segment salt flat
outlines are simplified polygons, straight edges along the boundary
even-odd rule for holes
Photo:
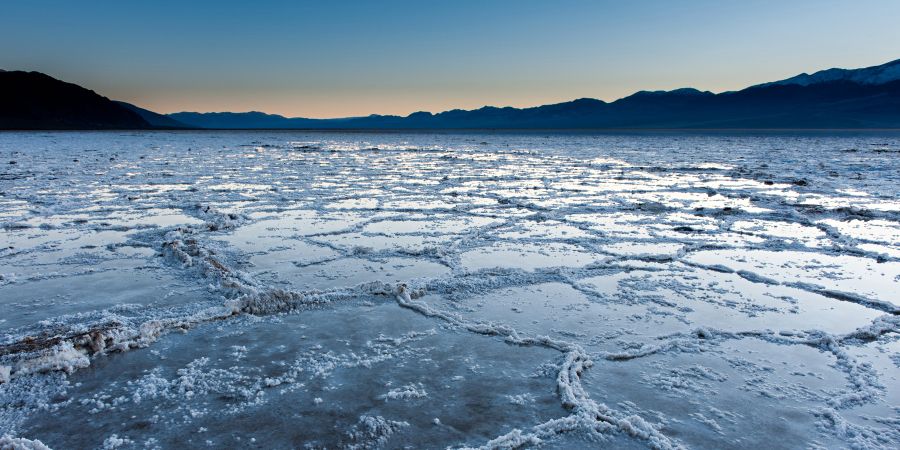
[[[720,134],[180,132],[0,133],[0,437],[0,444],[69,448],[259,447],[264,448],[515,448],[519,447],[720,448],[900,448],[900,134]]]

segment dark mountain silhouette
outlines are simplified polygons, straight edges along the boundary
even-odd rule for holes
[[[151,125],[138,114],[92,91],[73,84],[64,82],[38,72],[10,71],[0,71],[0,129],[138,129],[151,128]]]
[[[221,112],[207,113],[184,112],[169,114],[168,117],[172,118],[183,124],[199,128],[224,129],[280,129],[315,128],[324,123],[338,122],[344,119],[324,119],[287,118],[283,116],[254,111],[242,113]]]
[[[586,98],[562,103],[528,108],[486,107],[474,110],[452,110],[436,114],[417,112],[404,117],[379,115],[341,119],[316,119],[288,118],[260,113],[179,113],[169,115],[189,125],[204,128],[249,128],[272,129],[280,128],[357,129],[442,129],[493,128],[526,129],[556,128],[567,129],[616,128],[631,129],[672,128],[700,129],[755,128],[900,128],[900,59],[880,66],[852,70],[842,69],[828,69],[811,75],[803,74],[785,80],[753,86],[740,91],[715,94],[688,88],[665,91],[642,91],[612,102]]]
[[[174,129],[193,128],[176,120],[174,118],[145,109],[139,107],[132,104],[120,101],[115,101],[113,102],[131,111],[136,113],[150,125],[155,128],[165,128]]]
[[[858,69],[846,69],[834,68],[820,71],[811,75],[805,73],[783,80],[770,83],[766,83],[759,86],[772,85],[807,85],[838,81],[850,81],[855,83],[872,85],[883,84],[900,79],[900,60],[896,60],[882,65]]]
[[[612,102],[587,98],[561,103],[528,108],[494,107],[488,106],[473,110],[452,110],[439,113],[418,112],[405,116],[380,115],[335,119],[292,118],[259,112],[235,113],[228,112],[210,113],[182,112],[163,116],[128,104],[110,102],[92,92],[34,73],[54,82],[73,87],[139,115],[145,126],[176,128],[180,125],[194,128],[219,129],[651,129],[807,128],[818,129],[843,128],[900,128],[900,59],[883,65],[859,69],[831,69],[749,87],[743,90],[716,94],[689,88],[666,91],[642,91]],[[40,123],[39,128],[76,128],[55,109],[50,122],[40,122],[32,111],[48,110],[46,94],[29,104],[25,95],[19,95],[17,108],[9,108],[4,100],[3,111],[25,111],[30,124]],[[8,122],[0,122],[0,128],[7,128],[17,116],[11,115]],[[17,92],[3,85],[1,92]],[[84,124],[84,128],[101,128]],[[0,121],[8,117],[0,115]]]

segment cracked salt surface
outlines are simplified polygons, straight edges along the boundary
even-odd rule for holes
[[[784,448],[811,447],[896,448],[900,445],[900,199],[900,163],[888,153],[843,150],[900,145],[897,135],[781,135],[393,134],[274,132],[6,133],[0,135],[0,157],[18,162],[0,170],[0,448],[170,448],[174,447],[443,448],[451,447]]]

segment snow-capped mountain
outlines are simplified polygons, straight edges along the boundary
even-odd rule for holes
[[[816,72],[812,74],[803,73],[787,79],[758,85],[759,86],[784,85],[796,85],[805,86],[816,84],[839,81],[847,81],[865,85],[878,85],[900,80],[900,59],[885,64],[857,69],[849,69],[833,68]]]

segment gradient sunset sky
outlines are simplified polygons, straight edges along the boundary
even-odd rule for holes
[[[900,58],[900,0],[831,1],[599,1],[319,1],[31,1],[3,2],[0,18],[0,69],[35,70],[85,86],[113,99],[128,101],[157,112],[258,110],[290,116],[335,117],[476,108],[484,105],[531,106],[587,97],[613,100],[643,89],[670,89],[688,86],[719,92],[832,67],[864,67]]]

